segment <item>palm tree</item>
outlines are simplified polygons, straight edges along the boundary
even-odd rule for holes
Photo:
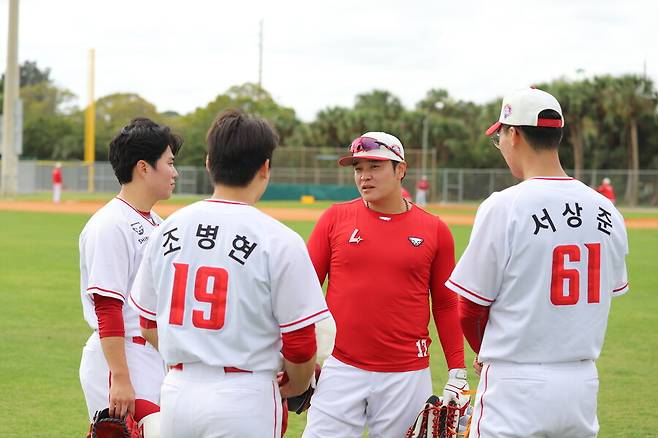
[[[594,127],[592,120],[592,113],[591,104],[595,99],[593,83],[586,79],[581,81],[569,81],[563,78],[555,81],[548,85],[546,89],[557,98],[562,107],[565,124],[565,130],[573,150],[573,156],[574,178],[581,179],[584,166],[584,159],[586,144],[586,138],[590,136]]]
[[[598,79],[603,99],[602,103],[608,111],[609,115],[617,115],[624,125],[624,139],[627,145],[628,182],[626,187],[625,200],[631,207],[637,205],[638,199],[639,177],[639,162],[640,144],[638,134],[638,125],[648,118],[655,115],[658,96],[651,80],[637,75],[626,75],[616,78],[605,76]]]

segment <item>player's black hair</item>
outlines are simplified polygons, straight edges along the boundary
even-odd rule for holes
[[[273,152],[278,143],[278,136],[268,122],[258,117],[252,117],[239,110],[229,109],[218,115],[208,131],[206,138],[208,149],[208,164],[210,176],[214,184],[218,184],[235,187],[245,187],[251,182],[259,168],[269,159],[271,164]]]
[[[390,160],[392,164],[393,170],[395,173],[395,170],[397,167],[401,162],[392,160]],[[405,174],[402,176],[401,181],[404,180],[404,179],[406,175],[406,171]]]
[[[558,148],[562,138],[563,132],[563,128],[524,126],[515,126],[521,133],[524,137],[527,143],[536,151],[554,149]],[[544,110],[539,113],[539,118],[561,120],[562,118],[559,113],[553,110]],[[510,125],[502,125],[502,129],[508,129]]]
[[[132,120],[128,125],[124,126],[116,136],[110,141],[108,157],[119,183],[124,184],[131,182],[133,169],[139,160],[145,160],[151,167],[155,168],[157,162],[169,146],[173,154],[176,155],[183,143],[182,137],[171,132],[170,128],[164,125],[160,125],[147,118],[139,117]]]

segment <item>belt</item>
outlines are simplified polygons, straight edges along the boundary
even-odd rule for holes
[[[132,342],[136,344],[142,345],[146,345],[147,342],[146,339],[140,336],[133,336],[131,339]]]
[[[142,345],[146,345],[147,342],[146,339],[140,336],[134,336],[132,337],[126,337],[126,339],[136,344]],[[94,330],[94,332],[98,334],[98,330]]]
[[[234,367],[223,367],[224,372],[227,373],[252,373],[252,371],[244,370]],[[183,363],[179,363],[169,366],[170,371],[171,370],[178,370],[182,371],[184,367]]]

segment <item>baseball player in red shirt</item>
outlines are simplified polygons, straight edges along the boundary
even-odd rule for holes
[[[62,176],[62,164],[59,162],[57,162],[53,170],[52,174],[53,196],[53,202],[58,204],[61,200],[62,190],[63,181]]]
[[[420,206],[425,206],[427,202],[427,194],[429,190],[430,186],[426,175],[422,175],[421,179],[417,182],[416,189],[416,204]]]
[[[128,413],[134,414],[136,420],[153,426],[145,425],[146,437],[157,436],[158,423],[151,414],[159,410],[160,388],[164,375],[164,364],[158,352],[141,337],[138,314],[132,307],[125,305],[150,235],[162,220],[151,209],[157,201],[169,198],[172,194],[178,174],[174,166],[174,158],[182,143],[182,139],[171,133],[168,127],[159,125],[146,118],[137,118],[125,127],[114,137],[109,146],[109,158],[121,188],[119,194],[93,215],[86,224],[79,237],[81,295],[84,317],[93,332],[84,347],[80,366],[80,379],[87,405],[90,422],[96,412],[109,407],[110,416],[121,417]]]
[[[601,351],[612,298],[628,292],[625,257],[629,249],[623,218],[611,201],[565,173],[560,163],[558,149],[564,124],[561,107],[553,96],[541,90],[528,88],[511,93],[503,99],[499,120],[488,129],[515,177],[522,179],[521,183],[491,195],[478,209],[469,244],[446,285],[460,295],[460,313],[465,337],[478,356],[476,367],[481,373],[472,419],[470,436],[477,438],[502,437],[555,437],[594,438],[598,431],[596,403],[599,382],[595,362]]]
[[[614,205],[616,202],[616,198],[615,194],[614,189],[609,178],[605,177],[602,181],[601,185],[598,186],[596,190],[611,201]]]
[[[454,266],[454,241],[446,224],[402,197],[401,181],[407,172],[403,146],[395,136],[381,132],[369,132],[353,141],[350,155],[339,160],[341,166],[353,166],[355,182],[362,198],[334,205],[321,216],[310,237],[308,247],[317,275],[322,284],[329,275],[327,302],[336,323],[336,336],[333,354],[325,360],[308,415],[304,437],[361,437],[366,425],[371,437],[402,438],[432,391],[429,358],[430,338],[428,328],[431,308],[449,369],[448,383],[443,394],[445,403],[459,398],[460,391],[468,388],[464,363],[463,337],[457,312],[457,298],[443,285]]]
[[[303,240],[298,234],[254,207],[268,185],[272,155],[277,143],[277,136],[266,121],[235,111],[228,111],[216,118],[207,135],[208,151],[207,165],[214,187],[213,197],[188,206],[171,215],[152,235],[131,294],[131,302],[139,312],[143,323],[142,333],[161,353],[170,368],[162,387],[162,438],[223,437],[280,437],[282,432],[282,398],[300,394],[308,388],[315,369],[316,355],[315,324],[331,316]],[[277,372],[283,369],[288,376],[278,386]]]

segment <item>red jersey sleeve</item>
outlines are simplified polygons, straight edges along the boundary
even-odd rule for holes
[[[334,209],[330,208],[324,212],[315,226],[309,238],[307,245],[310,257],[319,280],[320,284],[323,284],[327,275],[329,269],[331,256],[330,235]]]
[[[123,315],[122,311],[123,307],[123,303],[121,300],[97,294],[93,294],[95,312],[97,316],[99,329],[98,328],[99,338],[110,337],[123,337],[125,334]]]
[[[432,265],[430,283],[432,313],[446,360],[449,369],[458,368],[465,368],[463,334],[459,319],[457,295],[448,289],[445,284],[455,266],[454,241],[450,230],[443,221],[439,221],[437,232],[437,251]]]
[[[157,322],[153,320],[147,319],[140,315],[139,317],[140,327],[141,327],[145,329],[157,329]]]
[[[296,364],[303,363],[309,361],[316,353],[317,348],[315,330],[315,323],[291,332],[282,333],[282,355],[289,361]]]
[[[477,304],[459,295],[459,311],[462,330],[470,346],[475,353],[479,354],[481,344],[488,319],[490,307]]]

